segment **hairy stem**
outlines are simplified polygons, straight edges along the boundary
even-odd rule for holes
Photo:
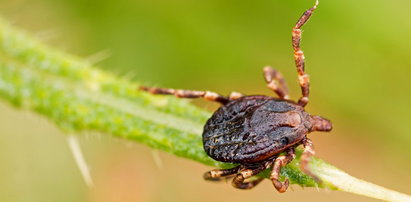
[[[211,166],[227,168],[234,165],[214,161],[206,155],[203,149],[201,140],[202,126],[211,114],[190,104],[186,101],[177,99],[170,96],[154,96],[136,90],[139,84],[118,77],[93,67],[83,60],[47,47],[23,32],[12,27],[0,18],[0,97],[16,106],[31,110],[43,115],[59,126],[63,130],[71,134],[89,130],[102,132],[111,135],[143,143],[153,148],[158,149]],[[310,165],[312,172],[319,176],[323,183],[318,184],[310,177],[300,171],[298,163],[301,152],[299,151],[296,159],[282,170],[282,175],[290,179],[291,183],[309,187],[320,187],[345,191],[385,200],[398,201],[411,200],[411,197],[357,179],[315,157]],[[261,175],[267,176],[267,172]]]

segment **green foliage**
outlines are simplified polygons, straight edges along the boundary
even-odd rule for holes
[[[15,29],[0,19],[0,97],[16,106],[35,111],[45,116],[64,130],[71,133],[78,133],[89,130],[96,131],[143,143],[153,148],[158,149],[214,167],[230,167],[234,165],[217,162],[208,157],[203,150],[201,138],[202,126],[211,114],[184,101],[168,96],[153,96],[146,93],[137,91],[138,84],[122,79],[98,69],[76,57],[48,48],[21,31]],[[348,190],[343,186],[349,184],[354,186],[358,180],[347,175],[343,179],[337,178],[343,172],[328,164],[315,158],[310,168],[325,182],[320,185],[299,170],[298,162],[301,152],[298,152],[298,158],[282,170],[282,175],[289,178],[292,183],[312,187],[322,187],[333,189]],[[360,192],[359,194],[373,196],[366,192]],[[343,181],[350,178],[350,182]],[[267,172],[262,174],[267,176]]]

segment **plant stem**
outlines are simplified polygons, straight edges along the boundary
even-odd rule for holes
[[[47,47],[23,32],[12,27],[0,18],[0,97],[16,106],[31,110],[43,115],[59,126],[63,130],[71,134],[89,130],[97,131],[111,135],[143,143],[153,148],[158,149],[214,167],[228,168],[234,165],[215,161],[208,157],[203,149],[201,137],[202,126],[211,114],[190,104],[186,101],[167,96],[153,96],[146,93],[137,91],[138,83],[129,81],[100,70],[78,58]],[[298,163],[302,151],[298,151],[297,159],[282,169],[282,175],[290,179],[291,183],[297,184],[308,187],[320,187],[350,192],[384,200],[399,201],[411,201],[411,197],[354,178],[321,160],[314,158],[309,167],[324,183],[318,184],[310,177],[300,171]],[[267,171],[261,175],[267,177]]]
[[[360,179],[354,177],[342,171],[331,165],[330,165],[319,159],[314,159],[310,166],[312,172],[322,180],[327,183],[329,183],[338,188],[336,189],[338,190],[353,193],[360,195],[366,196],[377,199],[388,201],[411,201],[411,197],[407,195],[373,184]]]

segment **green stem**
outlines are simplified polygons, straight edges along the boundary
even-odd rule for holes
[[[188,103],[187,101],[165,96],[154,96],[136,90],[139,84],[118,77],[98,69],[78,58],[47,47],[23,32],[12,27],[7,23],[0,19],[0,97],[16,106],[25,108],[41,114],[48,118],[65,131],[71,133],[78,133],[89,130],[97,131],[143,143],[153,148],[158,149],[211,166],[227,168],[234,165],[213,161],[203,150],[201,136],[202,126],[211,114]],[[385,200],[411,200],[411,197],[361,181],[318,159],[314,158],[310,166],[313,172],[324,182],[319,185],[310,177],[300,171],[298,163],[301,151],[298,151],[297,159],[282,170],[282,175],[290,179],[291,183],[297,184],[308,187],[320,187],[351,192]],[[382,190],[377,192],[370,192],[374,190]],[[267,172],[262,175],[267,176]]]

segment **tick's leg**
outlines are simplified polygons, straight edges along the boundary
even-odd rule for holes
[[[206,172],[203,176],[203,177],[205,180],[214,181],[219,181],[223,179],[228,176],[236,174],[242,167],[243,166],[236,166],[236,167],[228,169],[216,169]]]
[[[149,92],[153,94],[173,95],[179,98],[205,98],[206,100],[219,102],[220,103],[224,105],[224,104],[228,103],[229,99],[216,93],[208,91],[203,91],[183,90],[178,89],[162,88],[154,88],[143,86],[142,86],[138,89]]]
[[[236,92],[231,92],[229,96],[229,100],[233,100],[237,99],[244,96],[243,95],[243,94]]]
[[[311,140],[306,137],[302,140],[302,141],[304,148],[304,150],[301,156],[300,167],[303,172],[309,175],[313,178],[318,182],[320,181],[310,170],[308,167],[309,161],[310,163],[311,158],[315,153],[313,144]]]
[[[292,161],[295,157],[295,153],[294,149],[289,149],[286,154],[275,159],[272,171],[271,172],[270,179],[271,179],[274,186],[278,191],[278,192],[282,193],[286,191],[289,185],[289,181],[287,178],[283,183],[279,181],[280,173],[282,167],[283,167]]]
[[[302,33],[301,28],[309,19],[313,12],[316,8],[318,4],[318,0],[317,0],[314,6],[306,11],[304,13],[299,19],[292,31],[292,43],[294,51],[294,56],[298,74],[299,83],[301,87],[302,93],[302,97],[298,100],[298,104],[304,107],[308,102],[309,101],[308,96],[309,98],[309,78],[307,74],[305,73],[305,69],[304,54],[300,46],[301,39]]]
[[[253,168],[247,168],[243,170],[240,171],[240,173],[238,173],[232,181],[232,185],[236,188],[241,189],[250,189],[254,187],[260,183],[263,179],[264,178],[260,178],[249,182],[243,182],[246,180],[259,173],[265,169],[270,167],[271,166],[271,162],[267,162],[263,164],[262,163],[259,167]]]
[[[288,88],[284,79],[281,73],[277,71],[271,67],[268,66],[263,69],[264,75],[265,80],[267,84],[267,87],[274,91],[281,99],[289,99],[288,90]]]

